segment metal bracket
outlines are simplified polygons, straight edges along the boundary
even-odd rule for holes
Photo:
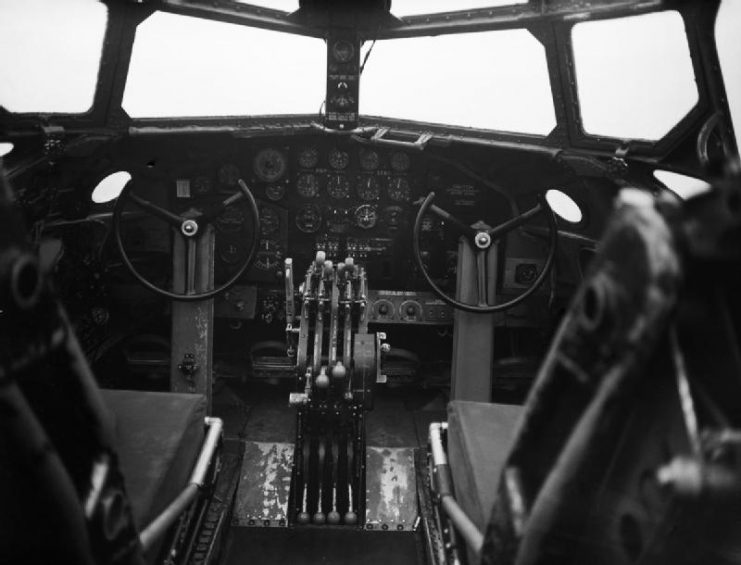
[[[420,134],[416,141],[412,142],[387,139],[385,137],[389,132],[391,128],[385,127],[377,130],[369,140],[362,140],[365,141],[369,141],[373,144],[406,150],[410,150],[423,151],[426,147],[428,142],[433,138],[433,134],[429,132],[424,132]]]
[[[608,163],[608,176],[615,178],[622,178],[628,173],[628,165],[625,159],[630,151],[630,143],[624,143],[615,150],[614,154]]]
[[[42,126],[42,130],[44,134],[44,153],[47,157],[52,158],[60,157],[64,152],[64,147],[65,129],[61,126],[49,126]]]
[[[190,385],[195,385],[195,374],[199,371],[200,367],[195,361],[195,356],[191,353],[186,353],[183,358],[182,362],[178,365],[178,369],[188,381]]]
[[[385,342],[387,336],[385,332],[376,332],[376,367],[377,365],[376,383],[381,384],[385,384],[387,381],[387,375],[382,373],[382,369],[381,369],[383,357],[390,351],[390,345]]]

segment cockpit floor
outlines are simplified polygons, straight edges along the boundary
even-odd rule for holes
[[[231,529],[222,564],[226,565],[291,563],[296,564],[338,564],[342,563],[367,564],[383,563],[387,565],[424,563],[424,552],[420,531],[386,532],[340,527],[248,527],[235,525]],[[253,442],[293,443],[295,436],[295,411],[288,406],[289,387],[282,385],[229,383],[220,387],[214,396],[214,414],[224,419],[226,436],[249,444]],[[367,445],[372,447],[415,448],[426,445],[429,422],[445,420],[446,395],[436,390],[426,390],[411,388],[378,389],[374,409],[367,415],[366,426]],[[233,523],[241,523],[235,516]]]

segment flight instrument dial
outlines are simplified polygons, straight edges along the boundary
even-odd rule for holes
[[[327,188],[327,192],[332,198],[339,199],[345,199],[349,197],[350,187],[350,183],[347,177],[342,174],[335,174],[328,179]]]
[[[381,190],[379,180],[373,176],[363,176],[359,178],[356,190],[359,197],[365,201],[374,201],[379,199]]]
[[[322,214],[320,208],[314,204],[307,204],[300,209],[297,214],[295,220],[298,229],[306,233],[312,233],[316,232],[320,229],[322,221]]]
[[[347,168],[350,160],[349,155],[347,152],[340,150],[335,148],[330,151],[329,156],[329,163],[331,167],[337,170],[341,170]]]
[[[306,198],[313,198],[319,193],[319,184],[318,177],[312,173],[302,173],[297,179],[297,184],[296,188],[299,195]]]
[[[358,207],[355,211],[355,221],[357,226],[363,229],[369,229],[374,228],[378,220],[378,213],[374,206],[367,204]]]
[[[299,165],[303,168],[311,168],[315,167],[318,163],[320,154],[319,153],[319,148],[312,146],[311,147],[307,147],[301,150],[298,157]]]
[[[287,162],[285,156],[281,152],[276,149],[271,148],[267,148],[260,151],[255,157],[253,166],[256,176],[261,180],[267,182],[274,182],[280,179],[287,171]]]
[[[391,200],[398,202],[406,202],[410,200],[411,196],[411,188],[408,181],[403,177],[396,177],[391,179],[388,186],[388,195]]]

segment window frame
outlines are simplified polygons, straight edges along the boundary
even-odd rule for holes
[[[588,134],[581,129],[575,89],[571,29],[578,22],[622,17],[666,10],[663,2],[648,3],[637,0],[594,0],[587,15],[571,2],[557,0],[544,11],[541,0],[532,0],[523,4],[396,18],[391,16],[380,26],[364,31],[363,40],[512,29],[526,29],[544,44],[557,125],[547,137],[518,133],[455,127],[361,115],[360,124],[364,126],[392,127],[412,131],[428,131],[460,140],[551,151],[565,147],[607,157],[628,154],[639,158],[664,159],[679,145],[685,146],[684,154],[670,157],[687,161],[692,169],[701,167],[688,150],[705,123],[717,113],[729,116],[715,42],[707,41],[708,30],[713,33],[720,0],[671,6],[683,17],[697,83],[699,100],[694,109],[663,138],[655,142],[631,141],[625,148],[621,140]],[[157,5],[120,2],[116,0],[99,0],[108,7],[108,20],[93,106],[86,115],[13,114],[1,111],[0,119],[8,131],[38,128],[39,122],[70,129],[101,128],[117,131],[162,131],[180,128],[238,131],[258,130],[266,127],[296,129],[310,128],[318,115],[264,116],[241,116],[225,118],[131,118],[122,110],[121,103],[137,25],[156,10],[315,37],[324,37],[324,22],[316,18],[302,19],[300,14],[239,3],[232,0],[161,0]]]

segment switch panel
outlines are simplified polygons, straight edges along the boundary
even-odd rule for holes
[[[369,291],[369,323],[396,324],[447,325],[453,324],[453,309],[444,302],[428,292],[401,291]]]

